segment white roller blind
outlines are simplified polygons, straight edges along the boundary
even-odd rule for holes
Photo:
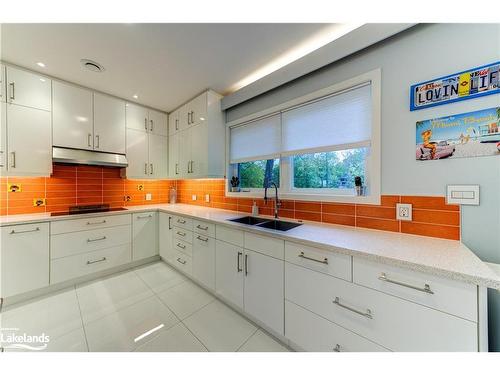
[[[327,149],[343,149],[366,146],[370,146],[371,130],[371,85],[367,83],[361,87],[350,89],[323,99],[318,100],[289,110],[282,113],[282,155],[289,155],[304,152],[318,152]]]
[[[279,157],[281,146],[281,129],[280,114],[271,116],[234,127],[230,128],[230,161],[232,164],[242,162],[275,158]]]

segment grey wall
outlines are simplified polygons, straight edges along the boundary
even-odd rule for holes
[[[390,39],[345,59],[253,99],[227,111],[227,120],[231,121],[344,80],[376,68],[382,68],[382,193],[408,195],[445,195],[445,185],[450,184],[480,184],[481,206],[462,206],[462,240],[484,261],[500,263],[500,156],[475,158],[442,160],[430,162],[416,162],[414,155],[416,121],[493,107],[500,105],[500,94],[409,112],[409,86],[413,84],[500,60],[500,24],[483,25],[465,24],[431,24],[417,26]],[[489,291],[490,337],[490,350],[500,351],[500,292]]]

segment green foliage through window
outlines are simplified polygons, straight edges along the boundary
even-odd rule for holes
[[[279,159],[264,160],[241,163],[238,164],[238,174],[240,181],[240,188],[265,188],[264,184],[266,175],[266,170],[271,179],[271,181],[275,183],[279,187],[280,172],[279,163]]]

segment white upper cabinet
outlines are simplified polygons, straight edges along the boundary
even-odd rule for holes
[[[6,113],[7,109],[6,108],[6,103],[0,101],[0,172],[3,176],[7,169],[7,132]]]
[[[7,105],[7,135],[8,169],[10,175],[19,176],[35,176],[39,175],[48,176],[52,173],[52,155],[51,126],[51,113],[47,111],[16,105]]]
[[[168,123],[169,135],[173,135],[179,131],[180,129],[180,124],[179,120],[180,110],[178,109],[168,115]]]
[[[0,102],[6,102],[6,91],[5,72],[5,68],[4,66],[0,64]]]
[[[125,103],[124,101],[110,96],[98,93],[94,93],[94,150],[113,153],[125,154],[126,150]]]
[[[127,158],[128,162],[127,173],[127,178],[145,178],[149,177],[148,148],[148,134],[143,131],[134,129],[126,129],[127,151]]]
[[[191,126],[199,124],[204,122],[207,118],[208,93],[209,92],[205,92],[194,99],[190,102],[188,106],[189,120],[189,125]]]
[[[51,111],[51,80],[41,75],[40,75],[8,66],[6,69],[6,75],[7,91],[6,89],[7,102],[14,104],[35,108],[47,111]]]
[[[93,125],[92,92],[88,90],[72,85],[61,82],[54,81],[53,86],[53,145],[71,148],[92,150],[94,148]]]
[[[168,144],[168,139],[167,137],[151,134],[149,136],[149,173],[150,177],[157,179],[164,178],[168,178],[168,162],[167,164],[168,154],[167,150]]]
[[[180,136],[179,132],[169,136],[168,139],[168,174],[169,178],[175,179],[180,177],[179,166],[179,140]]]
[[[164,136],[168,136],[168,116],[164,113],[157,111],[153,110],[149,110],[149,131],[154,134]]]
[[[190,145],[190,171],[191,177],[196,178],[203,177],[208,175],[208,145],[207,141],[208,137],[208,128],[205,123],[201,123],[201,124],[194,126],[189,129]]]
[[[144,107],[131,103],[127,103],[126,108],[126,127],[130,129],[143,130],[141,131],[147,132],[149,128],[148,119],[148,109]]]

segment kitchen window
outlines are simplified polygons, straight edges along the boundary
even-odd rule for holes
[[[273,181],[280,187],[280,193],[283,199],[318,200],[369,203],[379,203],[380,199],[380,71],[376,70],[294,100],[256,115],[251,119],[228,124],[228,177],[239,177],[239,191],[228,194],[238,196],[260,197],[264,187]],[[354,185],[360,180],[363,186],[361,190]]]

